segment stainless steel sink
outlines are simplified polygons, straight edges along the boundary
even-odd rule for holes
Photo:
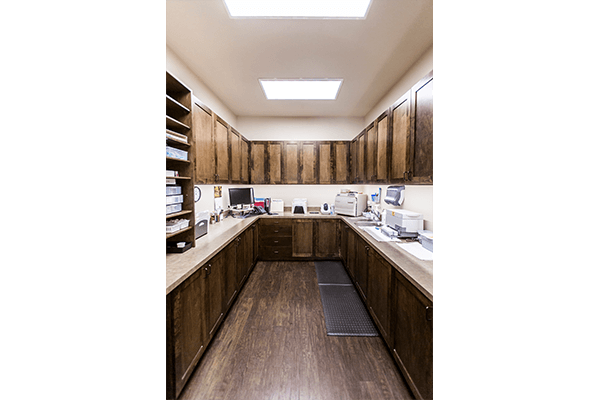
[[[377,226],[381,224],[380,222],[379,222],[367,220],[365,221],[359,221],[355,222],[355,225],[359,227]]]

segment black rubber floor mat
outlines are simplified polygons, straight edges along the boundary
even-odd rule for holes
[[[319,286],[324,312],[327,334],[331,336],[378,336],[379,334],[358,294],[353,286],[324,284]]]
[[[346,272],[344,267],[342,263],[338,261],[315,261],[314,263],[316,268],[317,278],[319,285],[326,284],[349,285],[353,285],[349,277]]]

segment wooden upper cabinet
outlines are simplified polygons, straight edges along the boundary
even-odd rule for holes
[[[390,173],[390,182],[395,183],[403,183],[407,181],[410,169],[409,160],[411,136],[410,105],[410,92],[406,92],[391,108],[392,123],[391,136],[391,146]]]
[[[366,182],[374,182],[376,179],[376,172],[377,150],[377,136],[374,122],[367,127],[366,132],[365,140],[366,144],[365,151],[365,176]]]
[[[267,170],[268,142],[251,142],[251,183],[256,184],[263,184],[267,183]]]
[[[318,162],[317,166],[318,172],[318,183],[323,184],[328,184],[332,183],[333,177],[332,171],[331,146],[331,142],[318,142]]]
[[[242,160],[241,155],[242,151],[241,146],[241,134],[234,129],[230,127],[229,133],[231,148],[231,183],[241,183],[242,179]]]
[[[357,171],[357,179],[354,183],[362,183],[366,182],[365,169],[365,156],[366,142],[365,140],[366,130],[362,131],[357,138],[357,165],[356,163]]]
[[[315,184],[317,181],[316,177],[317,155],[317,146],[316,142],[302,142],[301,145],[299,169],[300,169],[300,175],[301,183],[306,184]]]
[[[278,184],[283,183],[283,152],[284,142],[269,142],[268,145],[268,179],[267,183],[274,184]]]
[[[290,184],[297,184],[300,182],[299,175],[299,154],[301,146],[300,142],[285,142],[284,165],[284,176],[283,183]]]
[[[349,182],[351,183],[355,183],[358,181],[357,154],[357,149],[358,143],[357,139],[354,139],[350,144],[350,162],[351,166],[350,170],[351,174]]]
[[[350,154],[349,150],[350,142],[344,141],[339,141],[333,143],[334,153],[334,183],[351,183],[350,158]]]
[[[209,109],[198,103],[193,102],[192,113],[193,122],[192,127],[195,144],[195,182],[201,184],[212,183],[215,178],[215,154],[213,144],[213,132],[212,113]]]
[[[433,71],[432,71],[416,84],[391,107],[392,124],[390,144],[391,148],[390,183],[402,183],[407,182],[419,184],[433,184]]]
[[[240,145],[241,149],[241,183],[250,183],[249,167],[250,161],[250,142],[242,136]]]
[[[389,117],[388,119],[389,112],[387,110],[377,118],[375,122],[376,136],[375,174],[375,178],[374,181],[379,182],[387,182],[388,178],[388,164],[390,156],[388,149],[389,149]]]
[[[215,148],[216,170],[215,182],[220,183],[228,183],[230,180],[229,165],[230,167],[230,155],[229,132],[229,127],[227,123],[219,117],[215,115],[215,123],[214,138]]]
[[[411,103],[411,117],[413,121],[413,149],[412,154],[414,171],[411,178],[414,183],[433,183],[433,71],[432,71],[411,89],[412,94]]]

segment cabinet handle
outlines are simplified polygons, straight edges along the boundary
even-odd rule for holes
[[[211,272],[211,264],[207,264],[209,265],[205,267],[205,269],[207,272],[206,276],[209,276]]]
[[[433,319],[433,307],[431,307],[427,306],[425,310],[426,312],[426,320],[428,321],[432,321]]]
[[[277,230],[275,230],[274,233],[279,233],[279,231]]]
[[[280,252],[278,251],[274,251],[275,254],[278,254]]]
[[[277,240],[275,241],[273,242],[275,243],[279,243],[279,241]]]
[[[368,246],[365,246],[365,250],[368,252],[370,249]]]

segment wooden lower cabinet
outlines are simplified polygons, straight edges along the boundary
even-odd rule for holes
[[[392,278],[392,267],[380,254],[373,250],[368,252],[368,278],[367,280],[369,297],[367,299],[367,303],[370,312],[381,333],[382,337],[389,347],[391,345],[390,334],[390,302]]]
[[[237,257],[236,250],[237,250],[235,241],[227,246],[219,255],[225,273],[223,285],[223,309],[226,310],[231,306],[237,294],[237,265],[236,261]]]
[[[311,257],[314,255],[313,238],[314,240],[313,231],[313,220],[309,219],[294,219],[292,225],[292,257]]]
[[[206,291],[204,269],[199,269],[181,285],[167,296],[167,399],[174,399],[180,394],[206,347],[206,314],[205,301]]]
[[[393,324],[392,332],[393,338],[393,355],[414,394],[417,399],[433,399],[433,303],[421,293],[398,271],[394,271],[393,278],[392,316]]]
[[[338,220],[314,220],[314,240],[315,258],[339,258],[340,248],[338,228],[339,224]]]
[[[367,293],[368,267],[368,256],[370,248],[365,240],[357,236],[356,239],[356,248],[354,270],[354,274],[355,284],[358,291],[365,301],[367,297]]]

